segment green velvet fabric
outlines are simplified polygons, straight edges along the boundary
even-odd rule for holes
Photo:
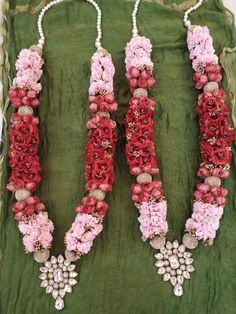
[[[103,12],[103,46],[111,52],[116,69],[115,80],[115,94],[119,104],[119,111],[113,116],[117,122],[118,142],[114,161],[116,173],[116,179],[112,193],[108,195],[109,210],[102,233],[97,239],[90,253],[77,263],[81,279],[71,295],[65,297],[66,306],[62,313],[73,314],[236,314],[236,218],[235,209],[236,168],[235,146],[230,179],[223,184],[229,189],[228,203],[214,247],[205,247],[202,243],[194,252],[196,270],[190,281],[184,281],[184,295],[180,298],[174,297],[169,283],[164,283],[154,269],[154,250],[141,240],[137,218],[138,214],[130,199],[130,186],[134,179],[129,174],[124,153],[124,117],[130,97],[125,77],[124,48],[131,35],[131,17],[134,1],[122,0],[97,0]],[[44,55],[45,63],[42,81],[41,106],[39,111],[41,140],[40,153],[43,170],[42,183],[38,192],[45,203],[56,228],[52,250],[53,255],[64,251],[63,237],[75,217],[74,208],[85,194],[84,183],[84,149],[87,138],[86,122],[89,116],[87,108],[87,98],[90,70],[90,58],[94,50],[96,14],[94,8],[84,1],[69,1],[55,7],[47,13],[44,25],[46,40]],[[184,224],[191,211],[193,190],[197,181],[196,173],[200,162],[199,149],[199,128],[195,109],[197,94],[192,81],[192,71],[186,46],[186,30],[182,25],[183,11],[196,1],[168,0],[147,0],[141,2],[138,18],[140,34],[150,38],[153,45],[154,74],[158,83],[151,92],[158,101],[155,117],[156,144],[164,190],[169,206],[168,218],[169,228],[168,239],[181,239],[184,229]],[[30,254],[25,254],[19,232],[11,210],[13,197],[4,187],[10,174],[7,163],[8,127],[5,133],[2,172],[0,237],[1,245],[0,314],[57,314],[52,297],[45,294],[44,289],[39,287],[39,267]],[[6,29],[4,80],[4,98],[8,87],[8,73],[12,79],[15,73],[14,65],[18,51],[37,42],[37,15],[44,1],[39,5],[37,0],[12,0],[4,2],[7,16]],[[224,47],[234,47],[236,33],[227,13],[220,0],[208,0],[206,4],[191,16],[193,24],[207,25],[210,29],[217,53],[222,54]],[[235,80],[236,60],[235,55],[224,50],[222,61],[225,66],[224,86],[231,93],[228,101],[234,111]],[[10,106],[7,111],[8,122],[12,111]],[[7,64],[7,55],[10,60],[10,73]]]

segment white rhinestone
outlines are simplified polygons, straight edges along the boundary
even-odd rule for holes
[[[74,264],[72,264],[68,266],[68,271],[73,271],[76,267],[76,265]]]
[[[179,243],[176,239],[173,243],[173,248],[175,248],[175,249],[179,247]]]
[[[63,266],[62,269],[63,271],[67,271],[68,268],[65,266]]]
[[[64,257],[61,255],[59,255],[57,259],[58,263],[63,263],[64,261]]]
[[[160,250],[160,251],[162,254],[166,254],[167,253],[167,249],[165,247],[161,247]]]
[[[176,284],[173,290],[174,294],[177,296],[181,296],[183,293],[183,289],[181,285],[180,284]]]
[[[62,288],[60,289],[64,288],[65,285],[64,282],[60,282],[59,284],[59,288]]]
[[[170,279],[170,283],[174,286],[175,286],[177,282],[177,278],[175,277],[171,277]]]
[[[184,281],[184,277],[182,275],[178,275],[180,276],[177,276],[177,280],[180,285],[182,285]]]
[[[52,264],[56,264],[57,262],[57,258],[54,256],[52,256],[50,261],[51,261]]]
[[[65,260],[64,263],[64,265],[68,267],[71,263],[71,261],[67,260]]]
[[[58,310],[62,310],[64,307],[64,302],[62,298],[60,297],[58,297],[55,302],[55,308]]]
[[[62,263],[60,263],[58,264],[59,268],[63,268],[64,266],[64,264]]]
[[[193,259],[192,258],[188,258],[185,260],[185,264],[188,265],[192,264],[193,263]]]
[[[52,286],[54,285],[54,280],[49,280],[49,285],[53,285]]]
[[[58,289],[58,284],[56,283],[54,283],[53,286],[54,289]]]
[[[43,274],[40,274],[39,278],[42,280],[48,279],[47,278],[47,274],[45,273],[41,273]]]
[[[164,267],[160,267],[157,272],[158,274],[163,275],[166,271]]]
[[[178,254],[178,249],[176,248],[174,248],[173,251],[174,254]]]
[[[57,298],[59,293],[58,290],[53,290],[52,293],[53,298],[56,299]]]
[[[183,255],[184,258],[190,258],[192,254],[189,252],[184,252]]]
[[[180,245],[178,249],[180,253],[181,251],[181,253],[185,252],[185,246],[184,245]]]
[[[163,256],[165,257],[163,258],[168,260],[169,259],[169,255],[167,254],[166,254]]]
[[[68,272],[64,272],[63,275],[64,278],[68,278],[69,277],[69,273]]]
[[[166,244],[166,248],[169,250],[173,249],[171,248],[173,247],[171,242],[169,241],[167,241]]]
[[[77,284],[78,281],[73,278],[70,278],[69,280],[69,284],[72,286]]]
[[[64,297],[66,293],[64,289],[60,289],[59,291],[59,295],[61,298],[65,298]]]
[[[182,270],[181,269],[177,269],[176,271],[177,275],[182,275]]]
[[[70,293],[72,292],[72,288],[68,283],[66,286],[65,284],[64,290],[65,292]]]
[[[183,271],[183,277],[187,279],[190,279],[190,275],[188,271]]]
[[[195,268],[191,265],[187,265],[186,268],[187,271],[190,272],[194,272],[195,270]]]
[[[51,266],[51,264],[48,260],[47,263],[46,261],[44,265],[48,268],[52,267]]]
[[[170,273],[171,272],[171,268],[169,267],[170,266],[166,267],[166,272]]]
[[[53,274],[54,276],[54,281],[57,283],[61,282],[62,280],[63,282],[63,271],[60,269],[56,269]]]
[[[165,237],[160,237],[156,236],[150,240],[150,244],[153,248],[158,249],[159,249],[165,245]]]
[[[167,253],[168,255],[172,255],[172,253],[173,253],[171,249],[168,249]]]
[[[180,265],[180,268],[182,271],[186,269],[185,265]]]
[[[171,276],[175,276],[176,275],[176,271],[172,269],[170,272]]]
[[[184,258],[180,258],[179,260],[180,264],[184,264],[185,263],[185,259]]]
[[[40,286],[44,288],[46,288],[48,286],[48,282],[49,281],[45,280],[41,282]]]
[[[46,294],[48,294],[52,293],[53,289],[53,287],[51,286],[47,286],[45,290],[46,292]]]
[[[183,253],[179,253],[176,255],[180,258],[183,257]]]
[[[163,254],[159,253],[157,253],[156,255],[155,253],[155,258],[158,259],[163,259]]]
[[[44,273],[47,273],[48,272],[48,268],[46,267],[40,267],[39,270]]]
[[[176,269],[179,268],[180,265],[178,259],[176,255],[173,255],[169,257],[169,259],[170,265],[172,269]]]
[[[165,273],[163,276],[163,281],[167,281],[170,280],[171,276],[169,273]]]
[[[63,281],[66,285],[68,283],[68,279],[66,278],[65,277]]]
[[[161,260],[158,260],[155,264],[156,267],[162,267],[164,264],[165,263]]]
[[[69,273],[69,277],[74,278],[78,276],[78,273],[74,271],[73,271]]]
[[[168,260],[164,260],[163,264],[164,262],[164,266],[168,266],[169,265],[169,261]]]

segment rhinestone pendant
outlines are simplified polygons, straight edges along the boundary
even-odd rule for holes
[[[181,296],[183,293],[183,289],[182,285],[183,285],[185,279],[190,279],[190,273],[194,272],[195,268],[192,265],[193,262],[192,253],[186,251],[186,247],[182,244],[180,245],[176,239],[173,243],[167,241],[165,245],[154,255],[157,260],[155,264],[157,268],[157,273],[163,276],[163,281],[169,281],[173,287],[173,292],[175,296]]]
[[[72,286],[76,285],[79,282],[75,278],[79,275],[74,270],[76,266],[66,259],[61,255],[57,256],[59,257],[52,256],[51,259],[45,262],[43,266],[39,268],[41,273],[39,277],[42,280],[40,286],[44,288],[47,294],[52,294],[52,296],[55,300],[55,308],[58,310],[62,310],[65,306],[64,302],[64,298],[67,293],[72,293]]]

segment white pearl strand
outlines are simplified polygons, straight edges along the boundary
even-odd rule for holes
[[[65,0],[54,0],[47,4],[41,11],[38,17],[38,23],[37,21],[38,27],[38,31],[40,38],[37,45],[38,46],[42,49],[45,43],[45,36],[43,32],[42,24],[43,22],[43,18],[47,11],[52,7],[64,1]]]
[[[196,4],[188,9],[184,14],[183,22],[185,26],[185,27],[189,28],[191,26],[191,22],[188,18],[189,14],[194,11],[198,9],[203,3],[204,0],[199,0]]]
[[[139,36],[138,35],[137,20],[137,14],[139,5],[141,0],[136,0],[132,14],[132,23],[133,27],[132,31],[133,37]]]
[[[101,26],[102,14],[101,10],[96,2],[97,1],[91,0],[85,0],[88,2],[95,7],[95,8],[97,12],[97,37],[95,42],[95,46],[97,49],[102,48],[101,44],[102,32]]]

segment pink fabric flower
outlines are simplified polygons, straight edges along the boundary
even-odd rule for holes
[[[200,202],[199,203],[198,201],[194,203],[192,216],[187,221],[185,226],[187,231],[194,232],[198,239],[201,239],[205,241],[208,240],[212,240],[215,238],[217,229],[219,228],[219,221],[223,214],[223,211],[224,207],[222,206],[217,206],[212,204]]]
[[[13,86],[16,86],[20,88],[23,88],[35,90],[38,93],[41,89],[41,84],[37,82],[40,80],[42,74],[42,70],[41,70],[43,63],[43,61],[41,57],[36,51],[32,51],[29,49],[23,49],[20,53],[16,62],[16,68],[17,72],[16,76],[13,81]]]
[[[79,213],[77,215],[73,224],[69,231],[66,233],[65,240],[66,245],[69,250],[77,252],[83,254],[81,255],[87,254],[90,250],[93,244],[93,242],[97,235],[102,231],[103,227],[101,223],[99,222],[97,218],[89,214]]]
[[[215,51],[213,45],[213,40],[211,36],[207,27],[203,26],[196,26],[193,28],[189,29],[187,37],[187,43],[190,54],[190,59],[192,59],[192,65],[194,70],[195,70],[201,65],[205,66],[207,64],[205,63],[210,63],[217,64],[218,62],[218,58],[215,54]]]
[[[151,43],[149,39],[145,37],[137,36],[138,37],[133,37],[129,43],[128,42],[125,51],[126,59],[125,57],[126,69],[128,73],[131,67],[139,68],[145,66],[151,69],[153,68],[153,63],[151,60],[151,55],[152,47]]]
[[[142,233],[142,238],[145,242],[148,238],[151,238],[156,235],[160,235],[160,234],[164,235],[167,233],[168,229],[167,220],[166,222],[167,205],[166,201],[163,200],[163,201],[155,203],[147,202],[143,202],[140,207],[139,209],[140,215],[138,219],[140,223],[140,230]]]
[[[94,95],[98,94],[101,89],[105,94],[113,93],[113,78],[115,71],[115,70],[114,66],[112,62],[111,55],[102,51],[96,51],[92,57],[91,71],[90,82],[89,93],[90,95]]]
[[[23,235],[23,242],[25,247],[28,252],[33,252],[35,249],[36,245],[40,244],[44,249],[48,249],[51,245],[52,239],[52,233],[54,229],[54,226],[52,222],[48,217],[48,214],[45,212],[41,212],[37,214],[35,218],[28,221],[20,221],[18,226],[20,231]]]

